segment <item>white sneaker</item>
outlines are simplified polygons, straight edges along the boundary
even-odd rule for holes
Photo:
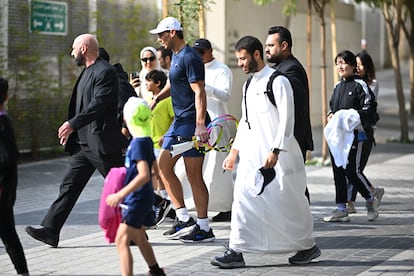
[[[354,213],[358,213],[357,212],[355,208],[354,203],[349,203],[348,202],[347,207],[348,214]]]
[[[380,206],[382,198],[383,198],[385,191],[385,189],[381,187],[378,187],[377,189],[376,187],[373,193],[373,196],[377,198],[378,204],[378,206]]]
[[[335,209],[332,213],[332,215],[323,218],[323,221],[328,222],[349,222],[350,220],[349,216],[347,211],[343,211],[338,209]]]
[[[367,215],[369,221],[373,221],[377,218],[379,214],[378,207],[378,201],[376,197],[373,197],[373,200],[368,201],[368,200],[366,201]]]

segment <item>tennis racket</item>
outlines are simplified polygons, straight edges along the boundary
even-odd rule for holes
[[[209,151],[214,150],[220,152],[226,152],[230,151],[233,142],[236,134],[238,124],[238,120],[234,116],[227,114],[223,114],[210,122],[206,128],[209,135],[209,138],[207,142],[201,142],[199,137],[194,136],[191,138],[176,137],[183,142],[172,146],[170,153],[172,157],[176,156],[194,148],[201,152],[205,153]]]

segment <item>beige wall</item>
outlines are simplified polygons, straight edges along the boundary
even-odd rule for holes
[[[303,0],[299,0],[297,14],[287,19],[282,13],[283,0],[279,0],[264,6],[253,5],[253,1],[247,0],[236,1],[232,0],[222,0],[213,5],[212,10],[206,13],[206,37],[212,42],[216,57],[227,64],[232,69],[234,80],[232,94],[229,104],[230,113],[237,116],[241,115],[242,86],[248,76],[239,69],[234,54],[234,45],[237,40],[246,35],[257,36],[264,45],[267,34],[269,26],[282,25],[287,26],[291,31],[293,39],[293,53],[302,63],[306,69],[306,11],[307,3]],[[312,82],[311,93],[311,118],[313,126],[321,126],[321,97],[320,26],[318,17],[313,14],[312,31],[312,67],[311,78]],[[357,53],[360,49],[361,25],[354,20],[354,9],[353,5],[336,4],[337,22],[337,32],[338,50],[347,49]],[[333,86],[333,58],[331,48],[330,22],[328,13],[326,20],[326,43],[327,77],[328,81],[327,88],[327,95],[329,100]]]

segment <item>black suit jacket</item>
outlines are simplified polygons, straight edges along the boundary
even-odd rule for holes
[[[66,151],[73,153],[77,147],[76,144],[78,140],[78,132],[81,128],[86,134],[86,142],[92,152],[97,155],[105,155],[119,152],[127,147],[128,143],[127,139],[121,134],[119,125],[117,121],[117,109],[119,89],[119,84],[117,74],[113,66],[103,59],[98,58],[93,65],[83,70],[78,79],[73,90],[71,100],[69,105],[68,120],[70,124],[75,131],[70,135],[65,148]],[[79,82],[82,77],[88,78],[84,80],[86,84],[81,92],[81,99],[77,99]],[[76,115],[77,109],[81,111]]]
[[[306,155],[306,149],[311,151],[314,149],[310,119],[309,102],[309,88],[307,75],[305,70],[299,61],[292,55],[291,55],[278,64],[275,65],[274,68],[284,73],[289,78],[294,94],[295,118],[294,135],[300,145],[304,158]]]

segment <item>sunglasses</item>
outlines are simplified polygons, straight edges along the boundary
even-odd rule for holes
[[[152,57],[146,58],[141,58],[141,62],[142,61],[145,63],[149,61],[151,62],[155,60],[155,58],[153,55]]]

